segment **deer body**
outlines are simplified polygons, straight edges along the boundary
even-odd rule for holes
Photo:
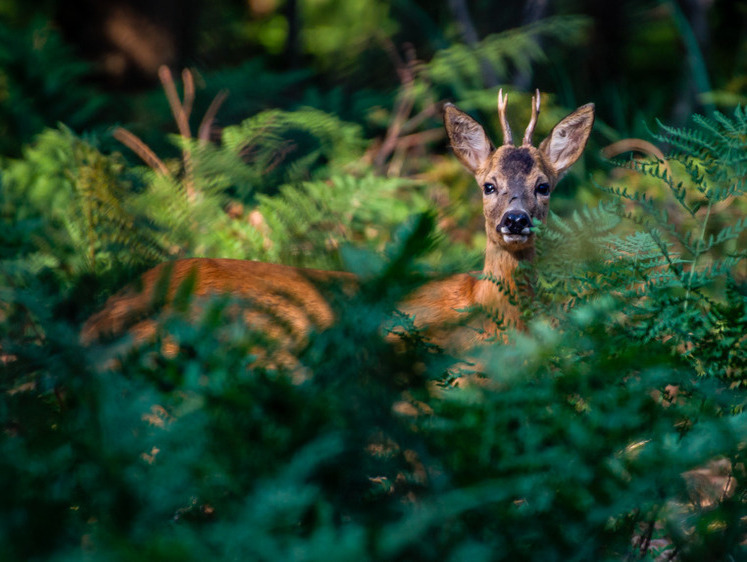
[[[451,104],[445,105],[444,116],[445,126],[455,155],[474,176],[483,193],[483,207],[487,238],[485,261],[482,275],[460,274],[425,284],[408,297],[400,306],[434,342],[453,348],[468,347],[481,337],[495,335],[494,323],[484,321],[465,330],[453,330],[465,324],[466,311],[481,309],[511,325],[520,327],[520,312],[509,301],[508,293],[515,290],[514,272],[520,263],[534,257],[534,224],[547,216],[550,195],[563,174],[581,155],[590,134],[595,112],[592,103],[582,106],[557,124],[548,137],[536,149],[530,142],[539,111],[540,96],[533,98],[532,117],[521,146],[514,146],[505,113],[507,99],[499,93],[498,106],[504,139],[503,145],[495,149],[480,124]],[[155,323],[149,316],[160,289],[164,303],[171,303],[181,283],[191,282],[193,295],[227,294],[259,304],[244,313],[249,324],[264,330],[272,337],[285,338],[291,344],[300,344],[311,329],[326,329],[335,319],[325,293],[325,286],[340,285],[353,291],[357,280],[349,273],[324,271],[242,260],[192,258],[159,265],[141,277],[142,289],[128,288],[110,298],[103,310],[90,318],[84,326],[81,338],[87,344],[104,335],[121,333],[128,329],[138,340],[154,334]],[[164,279],[168,286],[158,289],[159,279]]]
[[[172,303],[180,287],[187,285],[192,287],[191,296],[197,298],[223,294],[233,296],[261,306],[246,309],[243,314],[248,323],[267,332],[270,337],[290,339],[297,343],[312,329],[326,329],[332,324],[334,316],[328,301],[324,295],[325,286],[342,284],[351,289],[355,284],[355,277],[349,273],[290,267],[285,265],[234,259],[188,258],[160,264],[143,275],[140,282],[124,289],[109,299],[103,310],[92,316],[83,327],[81,338],[84,343],[91,343],[105,335],[114,335],[129,331],[139,341],[154,336],[156,324],[151,314],[158,305]],[[159,287],[159,283],[166,283],[166,287]]]

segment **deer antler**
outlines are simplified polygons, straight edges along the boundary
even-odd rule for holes
[[[512,145],[513,143],[512,133],[506,116],[507,100],[507,95],[504,96],[500,88],[498,95],[498,111],[503,133],[503,145]]]
[[[530,121],[526,129],[523,139],[523,146],[532,146],[532,137],[540,110],[540,101],[541,101],[539,89],[536,89],[535,95],[532,98],[532,113]]]

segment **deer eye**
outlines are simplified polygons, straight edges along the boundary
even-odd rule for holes
[[[491,194],[495,192],[495,185],[491,183],[485,183],[483,186],[484,194]]]
[[[535,190],[538,195],[545,196],[549,195],[550,191],[550,187],[548,183],[541,183],[537,185]]]

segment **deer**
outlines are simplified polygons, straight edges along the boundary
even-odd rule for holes
[[[531,143],[540,110],[540,93],[537,89],[532,99],[531,117],[520,145],[515,145],[506,114],[508,96],[498,92],[498,113],[504,141],[496,149],[479,123],[451,103],[445,103],[443,110],[445,128],[454,155],[474,177],[481,190],[487,239],[483,272],[458,274],[428,282],[406,297],[399,307],[434,343],[452,348],[467,347],[497,334],[499,328],[495,322],[468,320],[469,311],[481,310],[504,320],[503,325],[522,329],[521,312],[508,296],[516,287],[515,275],[518,265],[535,257],[535,226],[547,218],[550,198],[558,182],[582,154],[591,132],[594,120],[594,104],[583,105],[557,123],[546,138],[536,147]],[[180,287],[189,285],[193,297],[205,297],[214,294],[231,296],[257,304],[242,312],[247,323],[274,338],[282,339],[291,348],[299,348],[312,330],[325,330],[335,322],[334,312],[325,294],[331,284],[353,292],[358,281],[352,273],[301,268],[255,261],[213,258],[186,258],[161,264],[145,273],[139,281],[109,298],[103,309],[89,318],[82,328],[81,342],[88,345],[105,337],[128,333],[138,342],[154,336],[157,324],[152,316],[157,303],[168,306],[174,302]]]

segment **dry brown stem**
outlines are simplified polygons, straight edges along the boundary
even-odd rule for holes
[[[121,127],[117,127],[113,133],[114,138],[132,150],[136,154],[151,168],[161,174],[166,175],[170,175],[168,168],[164,163],[139,137],[127,130]]]

